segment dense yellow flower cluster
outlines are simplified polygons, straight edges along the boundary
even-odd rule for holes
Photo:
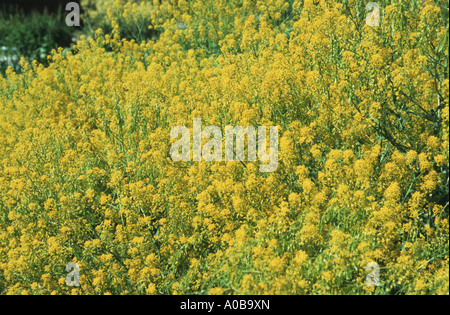
[[[173,0],[151,3],[152,26],[162,31],[158,40],[143,42],[122,39],[114,16],[132,20],[139,13],[138,6],[116,1],[110,11],[113,32],[105,35],[100,29],[94,38],[82,38],[70,52],[54,51],[48,67],[23,62],[20,76],[9,69],[6,79],[0,79],[0,294],[449,294],[449,216],[448,197],[449,143],[448,18],[448,2],[439,0],[378,0],[381,12],[380,27],[366,26],[364,3],[354,0],[228,0],[201,1]],[[219,126],[279,126],[279,166],[274,173],[260,173],[258,162],[172,162],[170,131],[174,126],[192,126],[193,118],[201,118],[204,124]],[[79,286],[67,286],[65,266],[72,261],[79,265]],[[380,287],[368,286],[366,266],[373,262],[379,265]]]
[[[137,0],[130,0],[126,1],[122,0],[81,0],[80,2],[85,14],[85,16],[91,19],[102,18],[110,19],[113,12],[122,11],[122,16],[126,19],[130,19],[132,14],[135,19],[138,15],[138,11],[140,16],[150,16],[150,14],[155,8],[153,1]],[[157,4],[160,2],[156,0]]]

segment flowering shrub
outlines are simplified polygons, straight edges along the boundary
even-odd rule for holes
[[[9,69],[6,79],[0,79],[0,294],[449,294],[448,152],[449,144],[448,18],[447,1],[378,1],[381,11],[380,27],[367,26],[365,6],[356,0],[324,1],[246,0],[184,1],[163,1],[150,11],[153,27],[162,31],[158,40],[138,42],[122,38],[117,20],[112,19],[112,35],[98,30],[93,38],[82,38],[71,52],[53,51],[49,67],[23,62],[20,76]],[[259,162],[245,161],[202,162],[170,160],[171,130],[174,126],[189,126],[191,134],[194,117],[215,126],[277,126],[280,134],[278,169],[270,173],[259,172]],[[66,264],[76,262],[80,271],[79,287],[66,285]],[[373,261],[380,266],[380,286],[368,286],[366,266]]]
[[[120,27],[121,31],[121,37],[129,39],[134,39],[139,42],[146,40],[154,39],[157,34],[153,28],[148,26],[152,25],[151,13],[155,10],[156,3],[154,6],[153,1],[133,0],[126,1],[122,0],[81,0],[81,5],[85,12],[83,16],[85,23],[85,30],[91,35],[99,28],[103,29],[105,33],[110,33],[112,29],[112,21]]]

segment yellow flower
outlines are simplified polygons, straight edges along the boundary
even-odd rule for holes
[[[395,201],[399,201],[401,196],[401,190],[399,185],[397,182],[393,182],[385,191],[384,195],[387,200],[397,202]]]
[[[153,283],[151,283],[147,288],[146,293],[149,295],[153,295],[157,293],[156,285]]]
[[[223,289],[218,287],[213,287],[215,288],[210,289],[208,293],[211,295],[223,295],[224,290]]]
[[[275,258],[271,260],[269,264],[269,268],[274,272],[276,273],[281,272],[281,271],[283,268],[283,263],[282,259],[279,258]]]
[[[94,197],[95,195],[95,191],[92,189],[88,189],[85,194],[86,198],[89,198],[90,199]]]

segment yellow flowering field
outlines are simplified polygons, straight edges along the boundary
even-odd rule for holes
[[[218,0],[120,1],[101,1],[111,33],[100,29],[91,37],[82,37],[70,51],[53,51],[49,67],[23,61],[20,75],[9,69],[5,78],[0,78],[0,294],[421,294],[449,294],[449,129],[448,2],[443,0],[377,0],[377,10],[366,11],[367,2],[356,0]],[[277,126],[279,133],[278,168],[272,172],[260,172],[260,161],[172,161],[170,154],[172,144],[171,131],[176,125],[192,129],[194,118],[201,118],[204,126]],[[160,36],[148,42],[122,38],[123,22],[138,25],[145,19],[153,22],[145,27],[157,30]],[[75,271],[80,275],[76,285],[66,279],[68,274]],[[379,278],[374,285],[371,274]],[[75,269],[65,269],[71,262]]]

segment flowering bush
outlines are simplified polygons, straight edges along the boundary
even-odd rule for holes
[[[447,1],[378,1],[381,12],[380,26],[367,26],[365,6],[355,0],[274,0],[190,1],[180,0],[157,3],[150,12],[153,28],[162,30],[158,40],[138,42],[122,38],[118,20],[112,19],[112,34],[98,30],[93,38],[82,38],[70,52],[53,51],[49,66],[23,62],[20,76],[9,69],[6,79],[0,79],[0,294],[449,294],[449,269],[448,151],[449,147],[448,14]],[[278,126],[280,136],[279,163],[276,172],[260,173],[258,162],[173,162],[170,158],[170,129],[179,125],[192,127],[194,117],[214,126]],[[76,262],[80,269],[80,287],[66,285],[66,264]],[[368,286],[366,266],[373,261],[380,266],[380,286]],[[125,10],[117,10],[123,19],[133,19]]]
[[[135,0],[130,0],[126,1],[122,0],[81,0],[81,5],[84,10],[83,19],[85,22],[85,31],[92,36],[96,29],[102,28],[105,33],[110,33],[112,30],[112,21],[120,27],[121,31],[121,37],[129,39],[134,39],[139,42],[146,40],[154,39],[157,33],[151,26],[152,24],[151,14],[155,9],[156,4],[153,4],[153,1]]]

